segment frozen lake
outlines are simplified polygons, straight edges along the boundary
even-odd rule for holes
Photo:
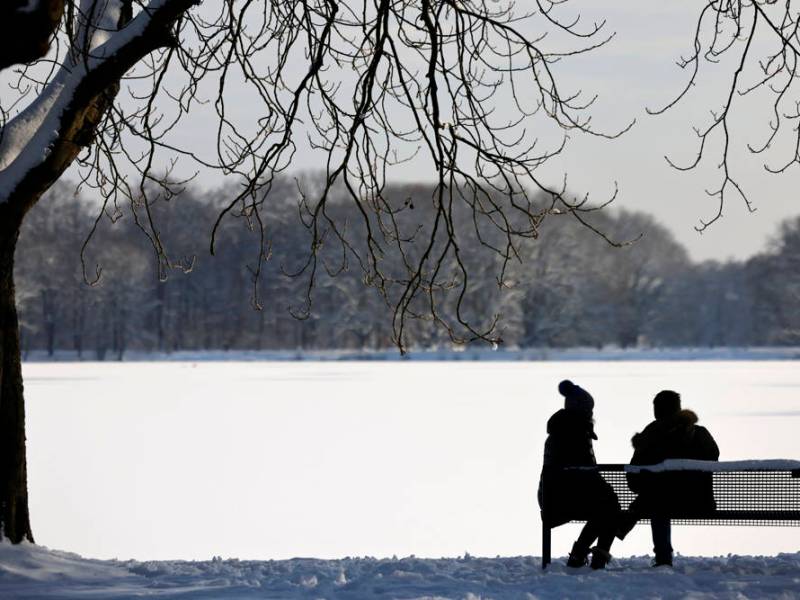
[[[631,455],[630,436],[651,420],[651,397],[662,388],[676,389],[716,437],[724,460],[800,457],[800,368],[792,362],[541,362],[535,363],[369,362],[25,363],[31,513],[37,543],[98,558],[207,559],[213,556],[251,558],[376,556],[539,555],[541,535],[536,494],[547,417],[562,405],[556,383],[566,377],[587,388],[595,396],[596,454],[600,462],[627,462]],[[675,527],[672,544],[682,555],[773,554],[800,549],[800,530],[788,528]],[[649,527],[640,527],[611,550],[619,557],[650,552]],[[557,557],[566,553],[578,529],[568,526],[554,530],[553,550]]]

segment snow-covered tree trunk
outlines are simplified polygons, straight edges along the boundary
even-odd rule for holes
[[[19,331],[13,276],[14,253],[24,215],[75,160],[82,148],[93,143],[96,129],[114,100],[120,80],[129,69],[150,52],[173,43],[171,28],[175,22],[197,0],[153,0],[134,17],[131,0],[82,0],[77,11],[77,22],[71,49],[58,72],[31,104],[0,128],[0,537],[18,543],[25,539],[32,540],[28,506],[24,405]],[[64,2],[55,0],[35,0],[24,2],[14,0],[0,9],[0,32],[17,27],[13,40],[29,38],[30,48],[21,49],[0,39],[0,69],[44,56],[47,46],[62,14]]]
[[[15,543],[25,540],[33,541],[28,510],[27,472],[25,437],[25,414],[21,366],[19,328],[16,308],[13,274],[14,254],[22,217],[6,206],[0,206],[0,525],[3,537]]]

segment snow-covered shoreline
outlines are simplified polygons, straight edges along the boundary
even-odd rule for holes
[[[460,349],[445,348],[435,349],[413,349],[403,356],[396,348],[377,350],[273,350],[256,351],[242,350],[186,350],[171,352],[154,352],[126,351],[123,356],[123,362],[202,362],[319,361],[512,361],[771,361],[800,360],[800,347],[730,347],[708,348],[570,348],[564,349],[542,348],[510,349],[502,348],[495,350],[485,346],[474,345]],[[25,353],[23,358],[25,362],[93,362],[97,360],[93,352],[85,352],[80,358],[75,351],[58,350],[51,357],[47,352],[38,350]],[[106,362],[115,362],[114,358],[107,356]]]
[[[29,544],[14,546],[0,542],[0,597],[8,600],[100,598],[111,600],[145,597],[164,599],[180,598],[249,599],[340,598],[345,599],[394,598],[478,600],[482,598],[539,600],[561,598],[605,599],[680,598],[727,599],[760,598],[795,598],[800,584],[800,553],[773,556],[677,557],[675,569],[649,567],[649,557],[617,559],[607,571],[592,572],[589,568],[567,569],[558,558],[544,573],[537,558],[531,556],[482,558],[467,555],[458,558],[424,559],[413,557],[384,559],[368,558],[267,560],[263,561],[213,558],[205,561],[101,561]]]

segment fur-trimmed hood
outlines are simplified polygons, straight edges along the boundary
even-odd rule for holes
[[[667,418],[654,420],[640,433],[635,434],[632,439],[632,444],[634,449],[633,464],[655,464],[669,458],[704,460],[718,460],[719,450],[713,438],[706,428],[698,425],[698,415],[691,410],[684,409]]]
[[[683,409],[674,415],[668,418],[654,421],[645,428],[641,433],[637,433],[633,436],[631,441],[634,449],[639,449],[647,445],[657,437],[670,433],[678,435],[683,432],[689,432],[693,426],[697,424],[699,419],[696,413],[688,409]]]

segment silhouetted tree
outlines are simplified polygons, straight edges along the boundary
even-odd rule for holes
[[[12,0],[0,10],[0,68],[17,67],[10,93],[3,96],[0,147],[0,532],[13,542],[32,538],[27,505],[24,411],[13,267],[16,244],[24,216],[71,165],[81,166],[81,184],[103,198],[103,211],[116,219],[126,207],[153,248],[160,279],[171,269],[192,266],[167,250],[167,240],[155,216],[154,204],[169,201],[180,191],[169,171],[179,156],[236,178],[237,189],[229,193],[211,233],[211,250],[215,252],[227,217],[240,217],[256,234],[246,278],[234,277],[232,285],[249,284],[254,306],[261,308],[260,282],[270,250],[269,207],[285,181],[278,176],[289,165],[300,138],[307,138],[326,169],[320,180],[304,182],[301,212],[307,228],[307,255],[294,274],[306,281],[308,301],[320,271],[344,272],[354,265],[392,308],[393,338],[402,348],[411,320],[422,316],[442,326],[452,340],[493,339],[493,321],[475,323],[464,318],[462,307],[470,289],[470,276],[461,254],[460,211],[471,212],[470,229],[493,228],[503,241],[483,247],[506,263],[515,259],[519,239],[536,237],[547,216],[564,213],[581,220],[585,205],[537,178],[536,167],[561,150],[569,132],[594,133],[586,110],[592,101],[573,91],[562,91],[553,75],[552,62],[590,50],[609,39],[601,24],[586,27],[570,18],[560,23],[553,4],[537,4],[538,14],[523,15],[513,6],[483,0],[398,2],[380,0],[357,7],[335,0],[310,0],[203,3],[192,0]],[[425,201],[431,209],[400,219],[408,207],[383,196],[388,167],[417,155],[436,187]],[[210,90],[217,144],[209,153],[176,140],[176,123],[199,108],[206,90]],[[131,296],[116,287],[97,314],[113,332],[110,348],[120,355],[132,340],[117,316]],[[529,36],[525,24],[529,18],[573,37],[577,45],[568,51],[548,51],[542,38]],[[358,221],[344,223],[334,219],[331,198],[340,197],[358,209]],[[532,206],[527,189],[547,190],[552,201],[546,206]],[[392,272],[383,271],[384,257],[391,252],[403,257]],[[175,314],[190,324],[197,306],[182,305]],[[252,107],[245,119],[228,107],[246,100]],[[456,310],[440,313],[438,301],[447,292]],[[45,289],[43,311],[51,313],[57,304]],[[541,135],[554,134],[558,141],[546,146]],[[96,271],[87,268],[86,280],[95,281]],[[308,302],[296,314],[308,318]],[[108,350],[98,341],[98,354]]]

